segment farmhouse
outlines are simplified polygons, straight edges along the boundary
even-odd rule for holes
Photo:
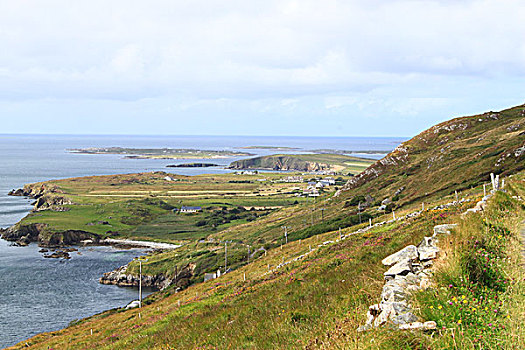
[[[182,206],[180,210],[181,213],[195,213],[200,211],[203,209],[199,206]]]

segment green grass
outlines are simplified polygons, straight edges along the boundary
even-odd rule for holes
[[[417,296],[420,313],[424,319],[437,321],[440,336],[432,342],[434,348],[448,348],[455,347],[459,349],[512,349],[525,347],[524,333],[518,325],[523,321],[524,315],[515,309],[515,305],[522,305],[525,300],[523,271],[519,263],[520,259],[519,224],[525,217],[524,212],[525,206],[512,198],[506,193],[498,192],[493,200],[489,210],[482,214],[469,215],[465,220],[460,221],[460,226],[454,235],[442,243],[447,252],[447,262],[437,270],[435,277],[438,287],[421,293]],[[522,188],[521,195],[525,193]]]
[[[282,248],[278,247],[252,261],[249,265],[241,266],[217,280],[194,285],[179,293],[168,290],[152,296],[147,306],[140,311],[140,320],[137,310],[114,313],[84,321],[65,330],[56,332],[54,336],[41,335],[29,341],[36,348],[61,347],[66,338],[71,347],[90,347],[119,349],[134,348],[138,349],[193,348],[299,348],[309,346],[317,347],[323,344],[328,348],[364,348],[373,339],[386,349],[393,334],[356,334],[356,328],[363,323],[368,305],[375,303],[380,293],[383,268],[381,259],[408,244],[416,243],[437,224],[447,222],[463,207],[440,213],[428,212],[419,218],[393,224],[386,229],[380,227],[364,234],[356,235],[338,243],[321,248],[305,259],[291,264],[273,274],[264,275],[269,265],[272,269],[284,259],[289,260],[326,240],[338,238],[338,231],[292,242]],[[189,254],[205,257],[211,249],[220,249],[217,256],[220,262],[223,247],[204,244],[186,245],[182,250],[152,256],[143,269],[154,269],[166,262],[175,261],[166,254],[180,254],[185,256],[183,263],[190,261]],[[242,256],[241,245],[232,244],[232,251]],[[409,347],[412,339],[406,338],[397,343]],[[88,333],[92,327],[94,331],[93,337]],[[346,228],[342,233],[348,233],[352,229]],[[248,281],[242,282],[245,274]]]

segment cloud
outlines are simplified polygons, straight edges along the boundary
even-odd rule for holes
[[[454,104],[444,102],[469,94],[473,97],[489,96],[494,86],[520,86],[518,81],[525,77],[525,9],[519,0],[448,1],[378,0],[359,1],[345,0],[201,0],[187,1],[159,0],[145,1],[123,0],[65,3],[59,0],[39,1],[1,1],[0,16],[0,101],[69,100],[108,101],[125,103],[147,100],[163,101],[161,110],[199,111],[204,114],[224,106],[223,101],[234,101],[248,113],[259,112],[285,114],[311,108],[316,113],[356,113],[388,115],[392,118],[409,115],[416,117],[429,111],[423,106],[429,104],[442,111]],[[159,112],[150,104],[144,114]],[[518,92],[512,89],[510,98],[517,98]],[[113,118],[119,118],[118,107]]]
[[[247,94],[251,97],[272,91],[276,94],[322,94],[344,89],[364,91],[380,85],[393,84],[410,74],[479,75],[524,75],[525,29],[523,23],[525,11],[518,1],[388,1],[201,1],[142,1],[97,1],[66,6],[60,1],[3,2],[0,17],[0,45],[7,54],[0,59],[0,79],[4,82],[18,80],[30,98],[51,94],[69,96],[74,92],[79,96],[93,96],[93,90],[103,86],[111,99],[122,93],[125,99],[129,93],[127,85],[132,83],[146,95],[151,86],[156,86],[159,94],[185,93],[191,95],[204,94],[208,97],[241,97]],[[45,89],[30,87],[35,83]]]

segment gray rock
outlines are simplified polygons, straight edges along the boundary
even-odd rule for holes
[[[136,308],[140,306],[140,304],[139,300],[135,300],[131,302],[124,308],[127,309]]]
[[[410,260],[417,259],[418,257],[418,253],[417,249],[418,248],[413,245],[409,245],[401,250],[387,257],[382,260],[383,265],[389,266],[397,263],[403,260],[410,259]]]
[[[407,312],[400,314],[395,317],[392,319],[392,323],[396,324],[397,325],[411,323],[417,321],[417,317],[412,313],[410,312]]]
[[[425,237],[422,241],[417,247],[419,258],[420,261],[424,261],[433,259],[437,258],[438,254],[440,250],[436,245],[436,238],[434,237]]]
[[[382,295],[381,293],[382,300],[395,302],[402,301],[406,300],[407,296],[406,292],[403,288],[395,284],[389,283],[387,283],[383,288]]]
[[[409,259],[405,259],[397,263],[384,273],[385,276],[391,276],[395,277],[397,275],[406,275],[410,272],[413,272],[412,263],[413,262]]]
[[[429,330],[436,329],[437,325],[436,322],[432,321],[428,321],[426,322],[415,322],[403,324],[399,325],[399,329],[402,330]]]
[[[452,229],[456,228],[457,226],[457,224],[444,224],[440,225],[436,225],[433,230],[434,232],[433,236],[436,236],[440,234],[450,234]]]

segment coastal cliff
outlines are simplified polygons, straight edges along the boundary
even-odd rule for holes
[[[21,224],[19,223],[7,229],[0,229],[0,234],[1,238],[8,241],[15,242],[19,245],[23,246],[33,242],[37,242],[39,246],[46,247],[54,247],[80,244],[84,242],[89,242],[93,244],[99,243],[101,238],[99,235],[85,231],[77,230],[69,230],[54,232],[49,230],[47,224]]]
[[[261,169],[266,170],[289,171],[316,171],[329,170],[333,167],[330,164],[313,161],[305,160],[293,155],[272,155],[270,156],[264,156],[241,160],[236,161],[231,163],[229,167],[231,169]]]
[[[73,245],[88,241],[95,244],[99,242],[101,237],[97,234],[81,230],[73,230],[51,231],[47,224],[36,223],[26,224],[20,222],[9,228],[5,229],[0,229],[0,237],[5,240],[15,242],[19,245],[23,246],[36,241],[40,247],[52,247]],[[33,184],[25,185],[24,188],[10,191],[8,195],[13,196],[22,196],[35,199],[32,212],[38,212],[47,210],[60,212],[69,211],[68,205],[74,204],[72,200],[65,196],[63,191],[55,186],[50,186],[44,183]]]

